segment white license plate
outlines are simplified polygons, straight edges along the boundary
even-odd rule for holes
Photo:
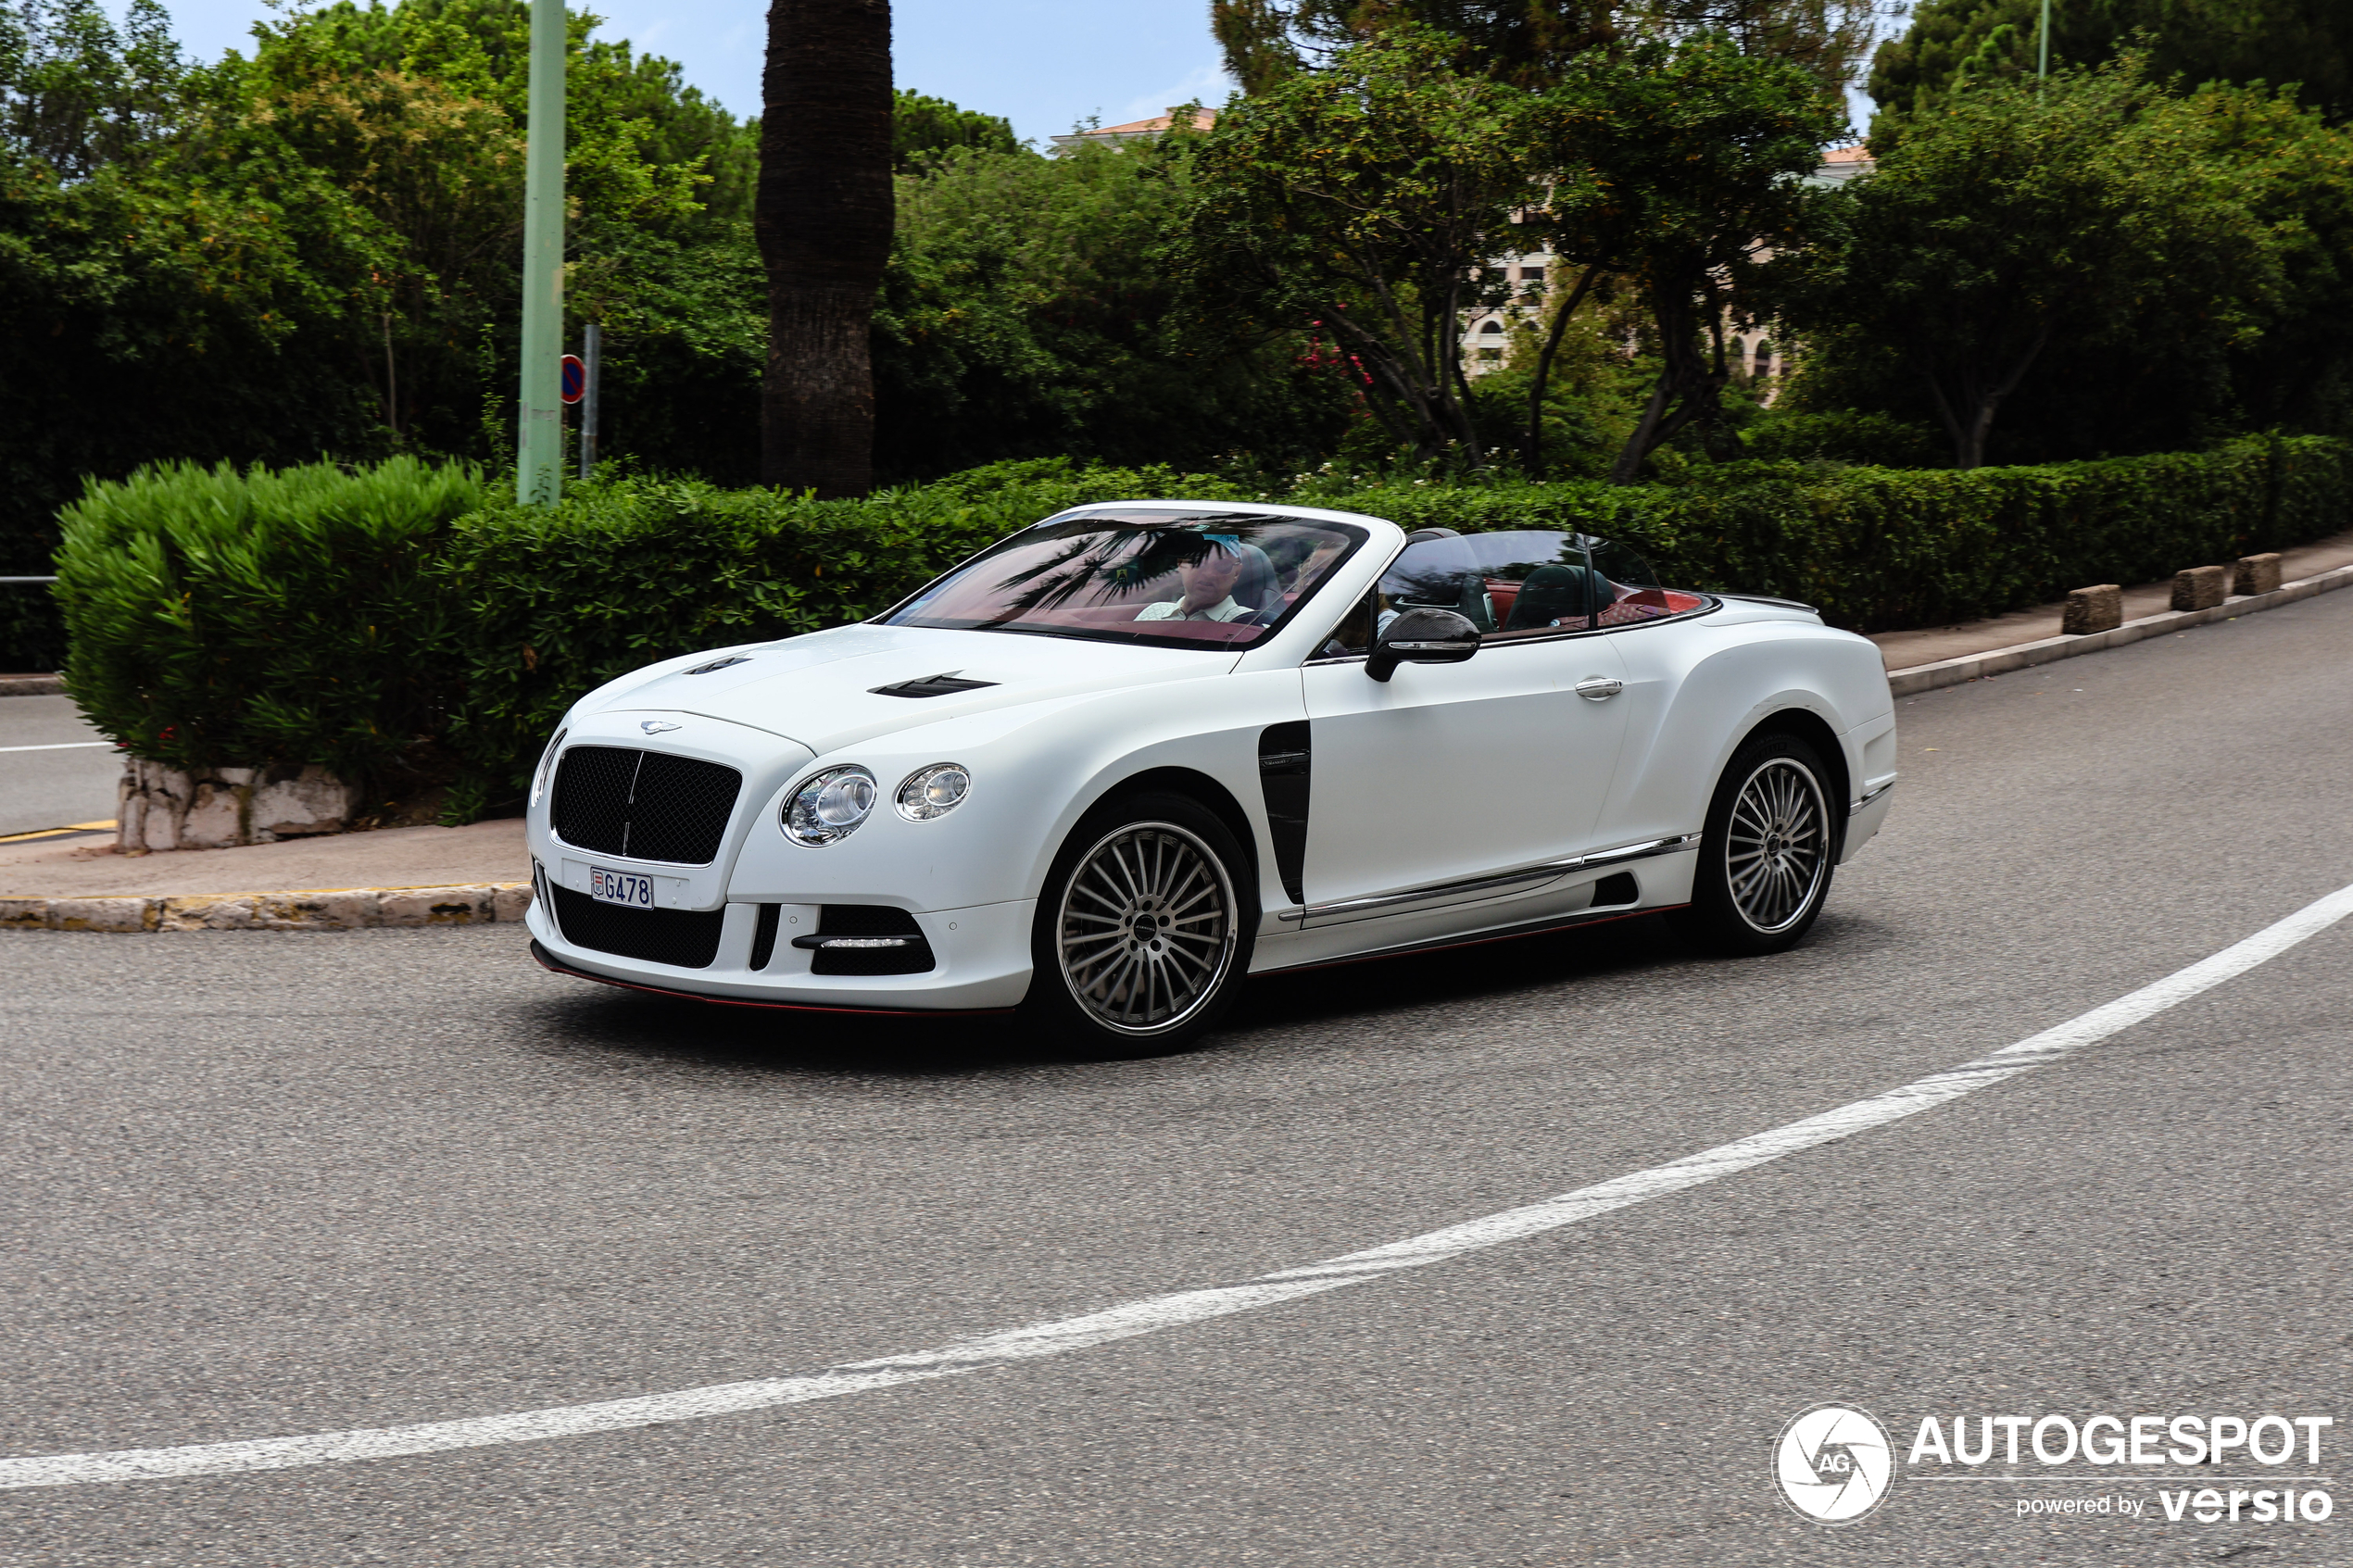
[[[642,909],[652,909],[654,905],[654,880],[643,874],[621,872],[592,866],[588,870],[590,897],[595,900]]]

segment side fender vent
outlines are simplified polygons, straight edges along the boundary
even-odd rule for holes
[[[1304,904],[1303,872],[1312,778],[1312,735],[1309,721],[1297,721],[1271,725],[1261,733],[1258,754],[1263,797],[1280,881],[1293,904]]]

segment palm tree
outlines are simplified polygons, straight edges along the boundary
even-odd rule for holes
[[[761,416],[762,483],[828,496],[862,495],[872,487],[874,397],[869,349],[870,320],[892,239],[890,9],[888,0],[771,0],[754,222],[767,274],[771,326]]]

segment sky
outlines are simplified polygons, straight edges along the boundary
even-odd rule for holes
[[[1108,125],[1152,116],[1193,99],[1218,104],[1231,89],[1208,26],[1209,0],[894,0],[894,69],[897,85],[1011,119],[1018,136],[1040,143],[1092,116]],[[757,0],[600,0],[587,8],[607,19],[598,34],[680,62],[686,81],[742,117],[758,113],[766,7]],[[185,52],[210,59],[232,48],[248,53],[251,24],[271,14],[261,0],[163,0]]]
[[[1106,125],[1148,118],[1196,98],[1214,107],[1233,89],[1208,26],[1209,0],[894,0],[894,70],[897,85],[1010,119],[1018,136],[1040,144],[1093,116]],[[757,0],[601,0],[589,7],[606,19],[598,34],[680,62],[686,81],[743,118],[758,114],[766,7]],[[252,22],[272,14],[262,0],[164,0],[184,49],[201,58],[215,58],[230,48],[247,49]],[[1858,91],[1848,92],[1849,111],[1857,127],[1868,125],[1871,103]]]

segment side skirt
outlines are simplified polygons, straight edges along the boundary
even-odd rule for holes
[[[1663,913],[1691,907],[1686,903],[1578,913],[1482,932],[1471,935],[1444,937],[1374,948],[1356,953],[1280,968],[1254,971],[1252,978],[1294,974],[1371,960],[1519,939],[1569,929]]]
[[[693,992],[615,978],[573,968],[554,958],[535,939],[530,945],[531,956],[544,968],[559,974],[639,992],[716,1005],[762,1010],[870,1017],[951,1018],[1014,1015],[1018,1009],[888,1009],[765,1001]]]

